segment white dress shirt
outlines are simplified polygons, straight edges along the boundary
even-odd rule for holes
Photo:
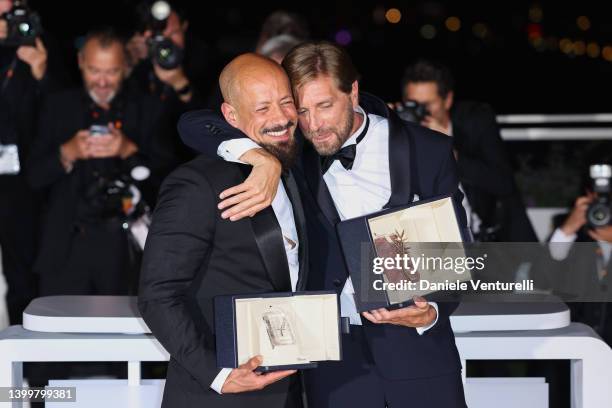
[[[571,244],[576,240],[577,236],[576,234],[566,235],[561,228],[557,228],[554,232],[549,241],[549,249],[552,258],[558,261],[562,261],[566,259],[571,248]],[[602,257],[605,265],[609,262],[612,251],[612,243],[604,241],[596,241],[602,251]],[[553,245],[556,243],[567,243],[567,245]]]
[[[283,182],[279,181],[278,189],[271,206],[278,221],[281,228],[289,268],[291,285],[292,291],[296,291],[297,283],[299,275],[299,240],[291,202],[287,194]],[[230,368],[222,368],[211,385],[211,388],[220,394],[223,386],[232,369]],[[240,162],[239,159],[223,157],[227,161]],[[259,148],[259,146],[250,140],[252,139],[245,139],[252,142],[249,146]]]
[[[391,187],[389,163],[389,132],[387,119],[373,114],[368,114],[370,123],[366,134],[357,146],[357,153],[351,170],[346,170],[338,160],[334,161],[323,177],[341,220],[357,217],[380,211],[389,200],[391,196]],[[352,281],[349,276],[340,295],[341,316],[349,318],[351,325],[362,325],[361,317],[356,306]],[[250,149],[260,147],[249,138],[229,140],[220,144],[217,154],[226,160],[235,160]],[[362,132],[366,125],[365,112],[359,106],[356,111],[364,117],[362,125],[343,145],[343,147],[356,143],[356,139]],[[434,302],[429,302],[436,311],[436,319],[429,326],[415,328],[420,335],[435,325],[438,319],[438,305]]]

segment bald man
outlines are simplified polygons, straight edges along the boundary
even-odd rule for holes
[[[244,164],[211,159],[201,156],[181,166],[166,179],[160,193],[146,245],[141,275],[139,305],[142,315],[153,333],[171,355],[162,407],[263,407],[270,408],[301,407],[301,393],[296,371],[283,371],[261,374],[254,371],[262,362],[261,356],[254,356],[236,369],[217,368],[213,312],[213,298],[219,295],[303,290],[306,279],[306,253],[305,222],[299,194],[289,169],[295,155],[294,134],[297,118],[288,78],[280,66],[272,60],[253,54],[246,54],[236,58],[225,67],[219,80],[223,95],[222,117],[210,111],[198,111],[184,115],[182,122],[189,122],[191,115],[197,115],[201,133],[223,133],[232,138],[247,137],[262,147],[257,154],[277,157],[285,170],[272,205],[255,216],[236,222],[222,219],[217,205],[221,192],[232,186],[243,183],[252,168]]]

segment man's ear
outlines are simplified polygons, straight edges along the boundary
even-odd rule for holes
[[[189,26],[189,21],[185,20],[186,21],[183,21],[181,25],[181,29],[183,32],[184,33],[186,32]]]
[[[359,89],[358,80],[354,81],[351,87],[351,91],[350,95],[353,107],[355,109],[358,107],[359,103]]]
[[[445,110],[449,111],[451,108],[454,101],[454,93],[453,91],[449,91],[444,101],[444,104]]]
[[[232,126],[238,128],[238,121],[236,109],[233,106],[226,102],[223,102],[221,106],[221,110],[224,117],[227,122]]]

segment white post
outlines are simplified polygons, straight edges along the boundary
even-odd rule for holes
[[[128,364],[128,385],[131,386],[138,386],[140,385],[141,375],[141,362],[139,361],[129,361]]]

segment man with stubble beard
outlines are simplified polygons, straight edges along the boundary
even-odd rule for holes
[[[231,407],[294,408],[301,407],[300,383],[293,369],[262,374],[254,371],[263,361],[262,356],[253,356],[237,368],[217,368],[213,308],[214,297],[222,295],[304,290],[307,270],[307,241],[305,235],[305,219],[297,186],[289,169],[295,156],[294,132],[297,125],[297,116],[287,76],[279,65],[270,59],[253,54],[244,54],[231,61],[222,71],[219,81],[224,100],[221,109],[223,116],[208,110],[190,112],[183,116],[183,127],[193,117],[198,119],[197,130],[199,135],[222,134],[229,138],[247,138],[261,148],[248,154],[249,161],[257,166],[274,158],[274,167],[283,173],[271,205],[254,216],[235,222],[223,219],[217,206],[218,195],[230,186],[244,182],[251,170],[251,166],[201,156],[183,165],[167,177],[162,187],[146,244],[140,283],[139,306],[145,320],[155,336],[171,355],[162,407]]]
[[[452,195],[457,208],[461,209],[462,195],[459,188],[451,141],[446,136],[415,124],[404,122],[379,99],[359,91],[358,74],[349,56],[342,48],[328,42],[309,42],[297,46],[285,58],[282,64],[288,74],[296,101],[300,131],[306,141],[294,171],[304,204],[309,242],[309,274],[307,290],[335,290],[340,297],[341,315],[350,319],[350,333],[342,336],[343,360],[339,363],[321,362],[316,369],[304,373],[308,403],[314,407],[365,407],[372,408],[422,406],[462,408],[466,407],[461,378],[461,365],[449,319],[458,304],[447,302],[430,302],[417,298],[414,305],[396,310],[379,309],[359,314],[354,300],[355,292],[345,264],[335,227],[340,221],[442,195]],[[258,209],[266,206],[278,178],[270,159],[265,158],[245,182],[222,192],[222,217],[240,222],[243,217],[257,214]],[[227,159],[252,160],[246,155],[259,148],[246,140],[233,140],[220,133],[204,135],[197,131],[200,122],[193,116],[180,129],[182,138],[188,145],[209,155],[219,155]],[[463,232],[467,232],[465,212],[459,211],[459,222]]]

